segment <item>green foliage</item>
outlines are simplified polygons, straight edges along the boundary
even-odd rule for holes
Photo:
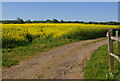
[[[114,76],[112,72],[108,72],[106,75],[106,79],[114,79]]]
[[[16,22],[19,24],[25,23],[24,22],[21,18],[17,18]]]
[[[26,46],[21,46],[13,48],[3,48],[2,51],[2,67],[4,68],[8,68],[12,66],[17,65],[19,64],[19,60],[20,62],[22,58],[22,61],[24,59],[35,55],[41,52],[57,46],[58,46],[70,43],[71,41],[69,39],[57,38],[56,39],[52,39],[40,40],[41,39],[33,40],[30,44],[24,45]]]
[[[87,24],[95,24],[108,25],[120,25],[120,22],[111,21],[107,22],[95,22],[91,21],[87,22],[81,21],[65,21],[63,20],[59,21],[56,19],[51,20],[47,19],[46,21],[42,21],[41,19],[41,21],[37,20],[35,21],[31,21],[29,18],[27,21],[23,21],[22,19],[18,17],[17,20],[6,20],[0,21],[1,22],[4,24],[17,24],[30,23],[80,23],[84,24],[82,23]]]
[[[115,67],[114,73],[110,72],[109,71],[109,60],[108,49],[108,45],[104,45],[100,47],[95,51],[94,52],[91,57],[89,61],[88,60],[87,65],[88,66],[84,67],[84,77],[87,79],[120,79],[120,71],[118,66],[119,64],[117,60],[115,59],[114,58],[115,65],[114,63]],[[114,53],[117,54],[118,54],[117,51],[118,53],[118,48],[117,50],[114,44]]]
[[[59,21],[56,19],[54,19],[50,22],[54,23],[58,23]]]
[[[31,23],[33,22],[29,19],[25,22],[27,23]]]
[[[51,23],[51,20],[47,19],[46,22],[47,23]]]
[[[30,43],[31,41],[32,43],[33,37],[31,34],[27,33],[26,36],[26,37]]]

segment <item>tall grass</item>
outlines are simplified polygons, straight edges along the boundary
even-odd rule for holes
[[[109,58],[108,49],[108,45],[107,44],[100,47],[95,51],[94,52],[91,57],[89,61],[88,60],[87,65],[84,69],[84,75],[85,79],[116,79],[115,81],[119,81],[117,79],[119,79],[120,81],[120,69],[119,64],[120,64],[114,57],[114,71],[113,72],[109,72]],[[115,43],[114,44],[114,54],[119,55],[120,55],[120,52],[118,51],[120,48],[116,48]]]

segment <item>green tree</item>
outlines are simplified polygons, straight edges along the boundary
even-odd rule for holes
[[[58,23],[60,22],[56,19],[54,19],[50,22],[54,23]]]
[[[23,19],[22,19],[18,17],[16,21],[16,22],[20,24],[24,23]]]
[[[46,22],[47,23],[51,23],[51,20],[47,19]]]
[[[89,24],[94,24],[94,22],[90,21]]]
[[[64,23],[64,21],[62,20],[59,22]]]
[[[27,23],[31,23],[33,22],[29,19],[25,22]]]

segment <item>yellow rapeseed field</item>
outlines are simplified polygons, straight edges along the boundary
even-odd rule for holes
[[[100,37],[105,36],[106,33],[109,28],[115,28],[118,26],[114,25],[115,26],[107,25],[102,25],[86,24],[81,24],[73,23],[75,24],[69,23],[65,23],[59,24],[61,23],[56,24],[50,23],[52,24],[48,23],[42,23],[38,24],[2,24],[2,41],[3,47],[4,47],[9,44],[14,43],[20,44],[24,43],[24,44],[29,42],[34,39],[43,39],[58,38],[62,37],[73,38],[73,39],[78,37],[80,40],[85,39]]]

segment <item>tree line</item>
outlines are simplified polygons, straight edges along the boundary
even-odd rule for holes
[[[48,19],[44,21],[41,20],[39,21],[40,20],[32,21],[29,19],[25,21],[23,19],[19,18],[15,19],[17,20],[4,20],[0,21],[1,22],[4,24],[18,24],[31,23],[76,23],[89,24],[97,24],[110,25],[120,25],[120,22],[111,21],[107,22],[95,22],[89,21],[91,22],[77,21],[66,21],[62,20],[60,21],[56,19],[50,20]]]

